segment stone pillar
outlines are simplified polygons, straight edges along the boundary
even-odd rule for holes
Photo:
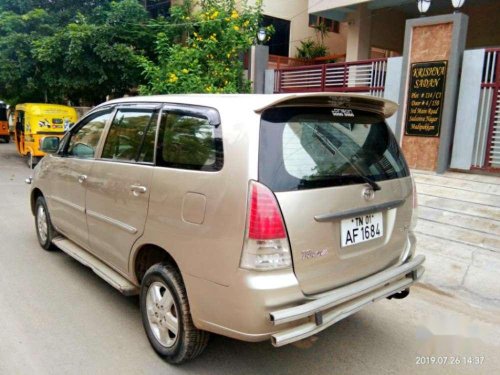
[[[249,58],[249,65],[248,69],[249,75],[249,79],[252,83],[252,92],[255,93],[261,93],[261,94],[265,92],[265,72],[267,68],[269,59],[269,47],[262,45],[255,45],[251,47]]]
[[[350,13],[348,21],[347,46],[346,49],[346,61],[355,61],[369,59],[371,55],[371,11],[368,9],[367,4],[359,4],[357,7],[355,12]]]
[[[403,78],[399,97],[401,109],[398,114],[396,133],[402,143],[402,148],[410,168],[426,170],[443,173],[449,168],[454,128],[458,91],[459,75],[467,31],[468,17],[460,12],[448,15],[429,17],[407,20],[406,25],[403,59]]]

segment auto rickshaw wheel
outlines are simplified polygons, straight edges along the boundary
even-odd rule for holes
[[[47,206],[46,202],[43,196],[37,197],[35,208],[35,224],[37,236],[40,246],[47,251],[51,251],[56,249],[52,242],[53,238],[57,237],[57,232],[54,228],[51,222],[50,215]]]

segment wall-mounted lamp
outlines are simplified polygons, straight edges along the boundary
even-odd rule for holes
[[[431,3],[431,0],[417,0],[417,6],[419,11],[422,17],[427,12],[430,7]]]
[[[265,41],[267,36],[266,29],[263,27],[261,27],[258,32],[257,34],[257,38],[260,43],[261,44]]]
[[[455,8],[455,12],[458,12],[461,7],[462,7],[465,2],[465,0],[451,0],[453,7]]]

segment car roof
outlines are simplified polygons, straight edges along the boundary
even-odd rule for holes
[[[224,105],[237,106],[242,109],[246,108],[255,112],[259,113],[271,107],[287,105],[328,105],[334,107],[344,107],[362,109],[378,113],[385,117],[389,117],[394,114],[397,109],[397,104],[389,100],[369,95],[332,92],[323,92],[321,93],[268,94],[201,94],[167,95],[139,96],[116,99],[100,104],[96,109],[103,106],[116,104],[137,103],[164,103],[197,105],[218,108]]]

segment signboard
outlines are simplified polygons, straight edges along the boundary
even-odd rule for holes
[[[444,98],[444,93],[447,69],[447,61],[433,61],[435,62],[415,63],[411,64],[410,77],[410,82],[408,94],[407,111],[405,129],[405,135],[429,137],[438,137],[440,133],[441,117]]]

